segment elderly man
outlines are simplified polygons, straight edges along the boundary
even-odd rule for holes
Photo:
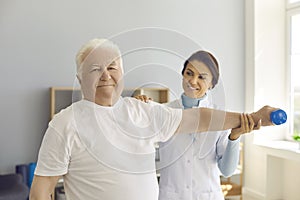
[[[276,108],[265,106],[257,112],[248,115],[205,108],[196,108],[184,110],[170,108],[156,104],[147,104],[133,98],[122,98],[121,93],[123,89],[123,70],[121,54],[117,46],[107,39],[95,39],[90,41],[81,48],[76,57],[77,67],[77,75],[83,96],[83,100],[75,103],[58,113],[49,124],[40,149],[37,165],[30,195],[31,200],[43,200],[49,199],[59,178],[63,176],[66,195],[67,199],[78,200],[101,200],[158,200],[158,187],[155,168],[155,143],[166,141],[175,133],[181,133],[200,132],[231,129],[235,128],[245,133],[259,127],[272,125],[268,115]]]

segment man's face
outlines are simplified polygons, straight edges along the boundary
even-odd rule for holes
[[[102,49],[100,46],[91,52],[87,57],[82,65],[81,72],[81,77],[79,77],[82,91],[85,99],[96,103],[103,106],[112,106],[119,98],[123,89],[123,82],[122,61],[118,54],[114,51],[109,49]]]

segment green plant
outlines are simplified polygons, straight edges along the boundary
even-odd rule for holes
[[[295,128],[293,138],[295,141],[299,141],[300,143],[300,135],[299,130],[296,130]]]

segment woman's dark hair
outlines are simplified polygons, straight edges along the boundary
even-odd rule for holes
[[[205,64],[209,69],[212,74],[213,77],[212,82],[212,87],[213,89],[218,82],[219,78],[219,66],[217,61],[215,57],[210,53],[206,51],[202,50],[201,50],[194,53],[185,61],[184,66],[182,70],[182,75],[184,75],[184,72],[188,64],[189,63],[194,60],[196,60]]]

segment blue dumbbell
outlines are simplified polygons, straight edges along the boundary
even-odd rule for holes
[[[285,111],[280,109],[276,110],[272,112],[271,111],[270,118],[273,124],[274,123],[275,125],[279,125],[285,123],[287,120],[287,115]]]

